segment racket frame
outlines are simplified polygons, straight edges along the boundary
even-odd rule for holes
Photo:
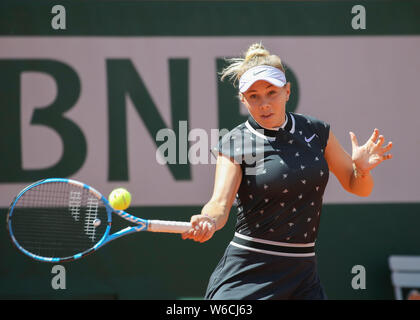
[[[75,180],[63,178],[48,178],[36,182],[22,189],[12,202],[7,215],[7,225],[8,231],[13,243],[21,252],[33,259],[43,262],[51,262],[55,263],[60,262],[67,262],[79,259],[95,251],[106,244],[116,239],[129,234],[142,231],[154,231],[149,229],[152,220],[141,219],[122,210],[117,210],[113,209],[108,200],[99,192],[91,186]],[[94,246],[80,253],[71,256],[59,258],[57,257],[45,257],[34,254],[30,252],[21,246],[13,234],[12,222],[13,216],[13,210],[16,204],[24,193],[33,188],[41,184],[54,182],[67,183],[87,190],[104,204],[107,212],[107,226],[103,236]],[[137,225],[135,226],[127,227],[117,232],[110,234],[112,222],[112,213],[114,213],[126,220]],[[184,226],[188,223],[182,223]],[[176,231],[178,233],[182,232]]]

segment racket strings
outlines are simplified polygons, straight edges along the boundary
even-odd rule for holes
[[[104,235],[107,225],[107,213],[103,203],[86,189],[63,182],[52,182],[38,185],[26,191],[18,200],[13,210],[11,224],[14,236],[19,245],[31,253],[44,257],[69,257],[87,250],[94,246]],[[97,220],[102,222],[98,225],[94,225]]]

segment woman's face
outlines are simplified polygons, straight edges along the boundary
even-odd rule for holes
[[[268,82],[263,80],[258,80],[248,90],[241,95],[241,100],[245,105],[252,116],[261,126],[268,129],[281,126],[285,120],[285,113],[286,103],[289,99],[290,93],[290,81],[284,87],[277,87]]]

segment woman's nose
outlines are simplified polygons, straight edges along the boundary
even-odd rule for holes
[[[263,100],[262,102],[261,100],[260,106],[259,106],[261,110],[266,110],[270,108],[270,104],[265,100]]]

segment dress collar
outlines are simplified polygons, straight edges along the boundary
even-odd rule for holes
[[[284,124],[285,125],[281,127],[277,130],[273,130],[264,128],[250,115],[248,116],[248,120],[247,122],[251,128],[251,129],[258,130],[258,133],[264,135],[264,136],[273,138],[282,133],[285,131],[292,133],[294,132],[295,123],[294,118],[290,113],[286,111],[286,120]]]

